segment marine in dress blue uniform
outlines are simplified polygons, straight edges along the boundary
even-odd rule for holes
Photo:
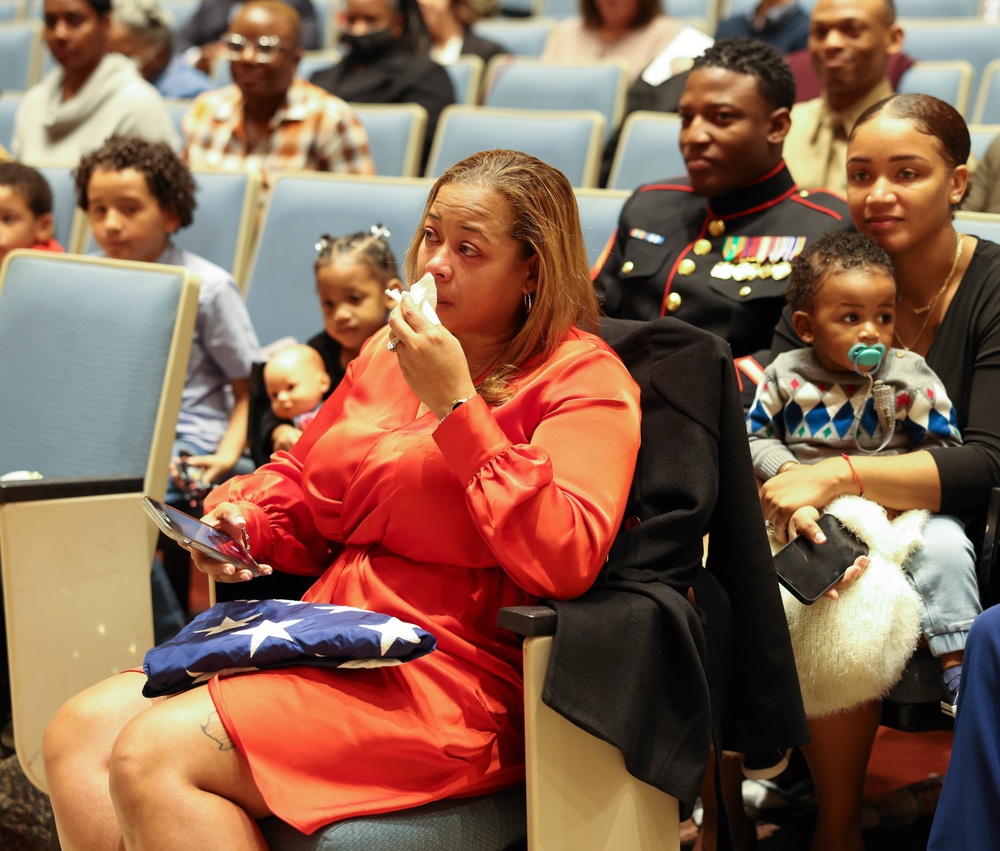
[[[853,228],[845,201],[834,193],[800,191],[783,161],[752,183],[710,199],[696,194],[687,178],[641,186],[624,205],[617,230],[595,267],[599,270],[594,280],[608,316],[646,321],[670,314],[728,340],[736,358],[767,349],[783,306],[790,260],[799,253],[808,241],[832,230]]]

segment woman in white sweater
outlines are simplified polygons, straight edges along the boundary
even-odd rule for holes
[[[633,83],[648,65],[677,40],[681,45],[691,37],[692,49],[683,53],[691,59],[713,42],[711,38],[695,31],[665,14],[660,0],[580,0],[580,16],[561,21],[553,30],[547,41],[541,57],[544,61],[585,63],[605,59],[624,60],[629,66],[629,83]]]
[[[119,54],[107,52],[107,40],[110,23],[111,0],[44,0],[44,35],[47,45],[58,65],[26,93],[15,120],[13,151],[16,158],[36,163],[76,163],[83,153],[99,146],[112,134],[139,135],[151,141],[164,141],[178,151],[180,141],[163,100],[153,86],[144,80],[131,60]]]

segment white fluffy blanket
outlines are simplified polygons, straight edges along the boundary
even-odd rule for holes
[[[806,714],[810,717],[829,715],[884,696],[899,679],[914,650],[920,634],[920,599],[908,582],[901,567],[906,558],[923,543],[921,531],[929,514],[925,510],[906,511],[891,522],[882,506],[857,496],[838,496],[824,510],[834,515],[868,546],[870,563],[861,578],[840,593],[837,601],[824,597],[807,607],[781,588]]]

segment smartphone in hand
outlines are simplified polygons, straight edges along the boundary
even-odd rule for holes
[[[222,562],[234,565],[238,569],[249,570],[254,577],[261,576],[261,568],[243,546],[228,534],[174,508],[149,497],[144,497],[142,504],[147,513],[165,535],[210,557]]]
[[[787,544],[774,555],[774,565],[780,583],[802,603],[808,605],[813,603],[839,582],[858,556],[867,555],[867,547],[831,514],[822,514],[817,522],[826,536],[826,543],[816,544],[801,534]]]

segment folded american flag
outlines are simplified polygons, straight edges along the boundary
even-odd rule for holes
[[[196,617],[173,638],[147,652],[143,666],[148,679],[143,689],[144,696],[151,697],[179,692],[200,684],[220,673],[234,673],[295,665],[308,665],[347,668],[366,668],[400,664],[419,658],[435,649],[436,639],[427,631],[388,615],[350,607],[290,600],[242,600],[219,603]]]

